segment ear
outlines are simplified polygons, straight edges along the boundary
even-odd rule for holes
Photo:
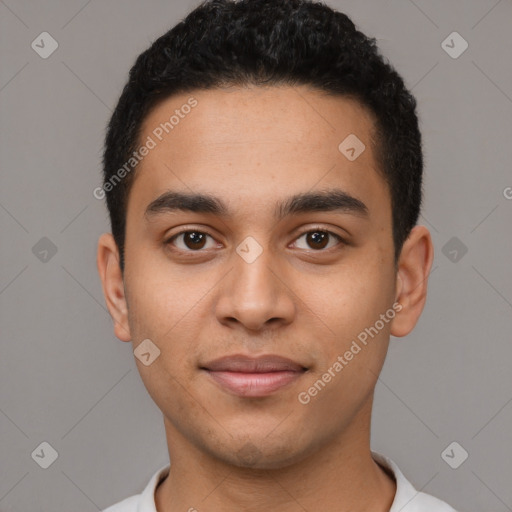
[[[430,234],[426,226],[415,226],[404,243],[399,259],[398,266],[396,288],[396,301],[401,304],[402,309],[398,310],[391,324],[391,335],[398,337],[404,337],[413,330],[423,310],[426,300],[428,279],[434,256],[434,250]]]
[[[114,239],[111,233],[105,233],[100,236],[98,243],[97,260],[97,267],[102,283],[103,292],[107,307],[114,323],[114,332],[117,338],[126,342],[130,341],[131,337],[128,322],[128,312],[123,277],[120,266],[119,251]]]

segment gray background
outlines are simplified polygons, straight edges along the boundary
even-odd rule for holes
[[[95,264],[97,238],[109,228],[106,208],[91,193],[100,183],[100,160],[105,127],[136,56],[199,2],[195,1],[55,1],[0,0],[1,68],[0,74],[1,172],[0,203],[1,252],[0,283],[1,341],[0,374],[0,511],[5,512],[96,511],[142,490],[153,473],[168,460],[162,417],[139,378],[130,344],[116,340],[104,302]],[[506,0],[331,1],[327,3],[347,13],[364,32],[377,38],[381,49],[401,73],[418,100],[425,145],[425,206],[421,222],[430,228],[436,249],[427,305],[416,329],[406,339],[392,339],[389,355],[377,387],[371,448],[393,458],[416,487],[442,498],[461,511],[512,511],[512,379],[511,375],[512,241],[512,188],[512,66],[512,1]],[[43,30],[49,32],[60,46],[49,58],[43,59],[30,46]],[[464,54],[452,59],[440,44],[455,30],[470,44]],[[440,455],[454,440],[468,452],[469,458],[455,470]],[[49,469],[42,469],[31,454],[45,441],[59,453]],[[449,453],[453,462],[461,459],[461,447]]]

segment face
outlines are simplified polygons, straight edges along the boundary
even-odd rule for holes
[[[148,366],[136,359],[143,383],[163,414],[169,443],[186,443],[217,459],[240,466],[281,467],[304,458],[333,440],[367,434],[373,389],[385,358],[390,334],[401,335],[397,307],[393,308],[402,284],[394,269],[390,192],[378,173],[371,142],[373,119],[355,100],[328,96],[307,88],[276,87],[201,91],[170,97],[146,117],[140,138],[141,144],[151,139],[156,143],[139,164],[128,202],[124,278],[110,308],[116,322],[116,336],[137,346],[147,338],[161,353]],[[161,127],[177,110],[182,114],[168,134]],[[353,139],[338,148],[351,133],[365,145],[363,152]],[[108,275],[108,263],[103,264],[104,285]],[[111,259],[112,269],[117,265],[118,256]]]

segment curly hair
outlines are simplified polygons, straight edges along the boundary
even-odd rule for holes
[[[124,248],[128,197],[136,168],[115,186],[105,186],[127,161],[138,146],[142,123],[151,110],[161,101],[174,94],[230,86],[306,85],[329,94],[352,98],[369,111],[375,121],[373,143],[378,166],[377,170],[388,186],[391,198],[393,239],[396,265],[404,242],[417,222],[421,208],[423,160],[421,138],[416,111],[416,101],[393,66],[380,54],[375,40],[360,32],[348,16],[332,9],[323,3],[309,0],[206,0],[175,26],[153,42],[149,48],[137,57],[107,128],[103,158],[103,179],[113,235],[120,253],[120,265],[124,269]]]

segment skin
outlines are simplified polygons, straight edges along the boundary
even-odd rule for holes
[[[156,504],[158,512],[199,511],[389,511],[396,489],[395,481],[370,457],[370,425],[374,388],[386,356],[390,335],[401,337],[412,331],[424,307],[433,253],[431,237],[425,226],[415,226],[403,247],[397,271],[394,267],[390,193],[377,168],[371,145],[372,115],[356,101],[341,97],[330,97],[309,87],[229,88],[176,95],[159,104],[145,119],[141,141],[193,96],[199,104],[140,162],[128,203],[124,276],[119,268],[119,253],[111,234],[105,232],[99,240],[97,262],[107,305],[113,320],[116,337],[136,346],[147,337],[162,351],[159,357],[147,367],[135,358],[143,383],[163,415],[171,465],[170,474],[156,490]],[[277,353],[309,368],[300,378],[269,396],[258,398],[236,396],[219,387],[199,366],[222,356],[242,353],[254,356]],[[274,205],[297,193],[340,188],[368,205],[368,218],[341,211],[306,212],[275,220]],[[227,203],[227,216],[172,210],[147,219],[144,214],[149,203],[168,190],[212,194]],[[349,348],[353,340],[397,302],[403,308],[306,406],[298,401],[298,394],[309,389]],[[186,245],[183,236],[166,244],[169,237],[187,229],[211,234],[201,253]],[[367,147],[352,163],[337,148],[348,134],[355,134]],[[264,251],[253,263],[247,263],[235,250],[248,235],[254,238]],[[333,237],[325,249],[320,249],[302,233],[321,228],[343,237],[346,244]]]

